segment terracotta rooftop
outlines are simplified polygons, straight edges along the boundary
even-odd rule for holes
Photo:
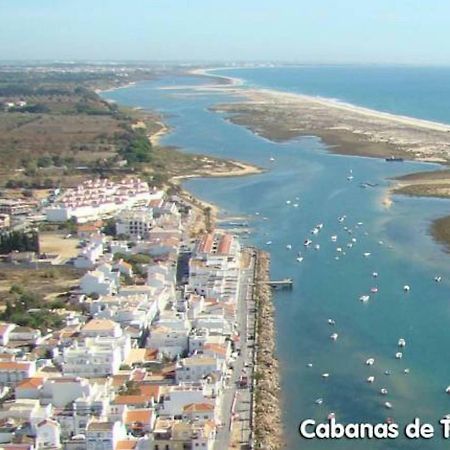
[[[16,387],[16,388],[25,389],[37,389],[41,387],[44,384],[45,380],[44,378],[36,377],[30,377],[32,378],[27,378],[20,382]]]
[[[117,327],[117,323],[111,320],[105,319],[94,319],[90,321],[83,327],[82,331],[107,331],[112,330]]]
[[[150,424],[154,413],[152,409],[147,408],[145,409],[134,409],[127,411],[124,422],[126,423],[124,424],[131,424],[135,422],[139,422],[145,424]]]
[[[216,354],[221,354],[219,355],[225,356],[227,351],[225,346],[224,345],[209,343],[208,343],[203,346],[204,350],[208,350]]]
[[[31,364],[30,362],[24,361],[0,361],[0,371],[7,371],[12,370],[10,371],[19,370],[27,370],[30,368]]]
[[[218,254],[228,254],[230,253],[231,245],[233,241],[233,239],[232,235],[228,234],[224,234],[220,239],[217,251]]]
[[[120,440],[122,441],[118,441],[116,445],[115,450],[133,450],[136,448],[138,441],[139,440]]]
[[[147,397],[141,394],[137,394],[135,395],[120,395],[116,396],[112,402],[112,404],[117,405],[139,405],[146,404],[151,400]]]
[[[184,406],[183,411],[186,412],[210,412],[214,410],[214,406],[213,404],[205,403],[192,403]]]

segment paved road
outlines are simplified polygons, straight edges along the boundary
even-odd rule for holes
[[[235,411],[238,415],[233,419],[240,421],[243,426],[241,437],[242,443],[246,444],[249,442],[250,430],[249,426],[251,393],[249,388],[238,388],[238,382],[244,369],[247,374],[250,381],[253,376],[251,367],[243,367],[251,364],[254,341],[248,337],[253,337],[254,321],[255,316],[254,311],[255,306],[252,296],[252,286],[254,270],[254,259],[252,258],[251,265],[249,269],[242,270],[239,282],[237,316],[238,330],[240,333],[240,344],[241,354],[233,364],[234,370],[231,378],[227,384],[223,394],[221,412],[223,426],[218,430],[214,447],[214,450],[228,450],[230,446],[231,433],[230,432],[232,416],[231,412],[234,399],[236,398]]]

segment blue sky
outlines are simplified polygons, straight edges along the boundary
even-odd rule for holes
[[[450,64],[448,45],[450,41],[450,0],[166,0],[0,0],[0,59],[20,59],[193,60],[271,60],[301,62]]]

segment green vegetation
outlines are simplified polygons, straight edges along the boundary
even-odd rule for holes
[[[38,233],[34,232],[13,231],[6,233],[0,234],[0,254],[7,254],[13,251],[25,252],[26,251],[31,251],[39,253],[39,238]]]
[[[114,254],[114,260],[117,261],[121,259],[131,265],[134,273],[138,274],[142,276],[145,275],[145,271],[144,271],[142,266],[148,265],[153,263],[153,258],[146,254],[140,253],[129,255],[119,252]]]
[[[129,141],[118,153],[127,161],[128,165],[133,165],[137,163],[148,163],[152,161],[152,147],[150,142],[144,131],[141,129],[136,129],[131,135]]]
[[[63,324],[61,317],[49,309],[53,306],[47,303],[38,294],[25,290],[21,285],[12,285],[10,292],[13,298],[7,301],[5,309],[0,315],[0,320],[17,324],[23,326],[28,326],[45,332],[49,329],[60,328]]]

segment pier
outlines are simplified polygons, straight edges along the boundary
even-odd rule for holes
[[[285,279],[277,280],[263,280],[255,281],[255,284],[264,284],[269,286],[274,289],[292,289],[293,287],[293,282],[292,278],[283,278]]]
[[[290,278],[283,278],[285,279],[277,280],[269,280],[267,283],[269,286],[275,289],[292,289],[293,287],[293,280]]]

